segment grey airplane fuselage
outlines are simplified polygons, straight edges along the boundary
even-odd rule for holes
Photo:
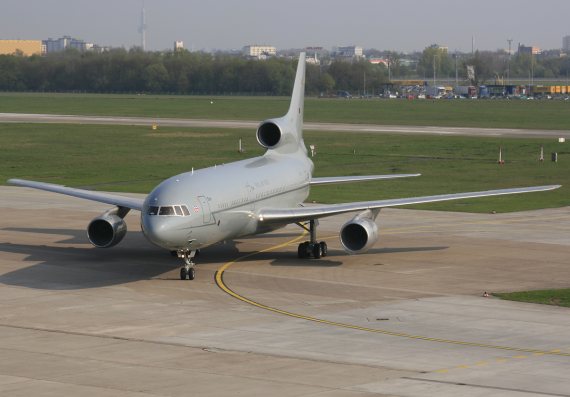
[[[154,244],[170,250],[200,249],[224,240],[271,231],[285,224],[265,224],[261,226],[255,211],[261,208],[297,208],[308,196],[313,164],[301,147],[297,151],[284,154],[269,150],[262,156],[176,175],[160,183],[146,198],[141,215],[141,226],[144,234]],[[185,205],[189,210],[190,216],[162,215],[151,214],[150,207]]]

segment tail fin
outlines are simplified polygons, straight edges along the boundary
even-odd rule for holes
[[[299,58],[293,90],[289,110],[285,117],[293,128],[293,132],[296,136],[298,142],[302,142],[303,136],[302,137],[303,123],[304,105],[305,83],[305,60],[306,54],[302,52]]]
[[[260,145],[269,150],[274,150],[279,153],[289,153],[296,152],[300,149],[306,154],[307,150],[304,144],[303,137],[303,124],[304,102],[305,80],[305,53],[301,53],[299,59],[290,105],[288,112],[282,117],[265,120],[259,126],[257,132],[257,139]]]

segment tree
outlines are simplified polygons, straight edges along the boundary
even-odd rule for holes
[[[442,76],[449,77],[454,69],[452,60],[448,53],[447,49],[438,46],[434,44],[424,49],[420,58],[418,66],[418,74],[427,79],[433,76]]]
[[[168,72],[165,67],[162,63],[155,63],[146,67],[144,71],[144,78],[146,82],[146,90],[153,92],[164,92],[167,86],[169,79]]]

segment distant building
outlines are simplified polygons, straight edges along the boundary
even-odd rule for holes
[[[26,56],[37,55],[42,55],[42,42],[39,40],[0,40],[0,55],[11,55],[16,53],[20,53]]]
[[[436,49],[442,52],[449,52],[449,50],[448,46],[444,46],[437,44],[433,44],[429,46],[429,48],[434,49]]]
[[[519,43],[518,49],[518,53],[521,54],[533,55],[537,55],[541,54],[541,49],[537,47],[531,46],[526,46],[522,44]]]
[[[75,49],[81,52],[93,49],[96,46],[92,43],[86,43],[85,41],[73,38],[69,36],[65,36],[58,39],[54,39],[50,38],[43,41],[43,45],[45,45],[45,52],[47,53],[60,52],[70,48]]]
[[[343,47],[338,47],[334,50],[333,50],[335,59],[336,58],[353,59],[359,59],[363,57],[363,48],[358,46],[347,46]]]
[[[553,49],[551,50],[545,50],[541,51],[540,56],[540,58],[544,59],[553,58],[564,58],[568,56],[567,52],[561,49]]]
[[[307,56],[306,61],[307,63],[319,65],[321,63],[321,59],[325,56],[327,55],[327,51],[322,47],[318,46],[314,46],[312,47],[307,47],[303,50],[306,52]]]
[[[275,56],[277,52],[276,47],[264,45],[250,45],[243,47],[242,53],[246,56],[255,58],[262,59],[266,58],[270,56]]]
[[[568,36],[563,37],[563,43],[562,47],[563,51],[568,52],[566,53],[570,52],[570,35]]]
[[[369,58],[369,62],[372,64],[377,64],[375,65],[382,64],[388,68],[389,60],[382,58]]]
[[[184,49],[184,45],[183,41],[175,41],[174,44],[174,50],[175,52],[180,51]]]

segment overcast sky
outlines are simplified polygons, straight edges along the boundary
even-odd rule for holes
[[[493,50],[508,47],[507,39],[512,38],[515,48],[518,42],[546,49],[561,48],[563,36],[570,35],[570,0],[390,0],[202,0],[145,0],[147,20],[147,49],[156,50],[171,48],[175,40],[183,40],[187,49],[238,49],[249,44],[270,44],[280,49],[319,46],[327,48],[343,45],[357,45],[367,48],[404,51],[420,50],[433,43],[448,46],[449,50],[470,51],[473,36],[476,50]],[[103,45],[131,47],[142,42],[138,31],[143,0],[0,0],[0,39],[36,39],[57,38],[66,35]]]

